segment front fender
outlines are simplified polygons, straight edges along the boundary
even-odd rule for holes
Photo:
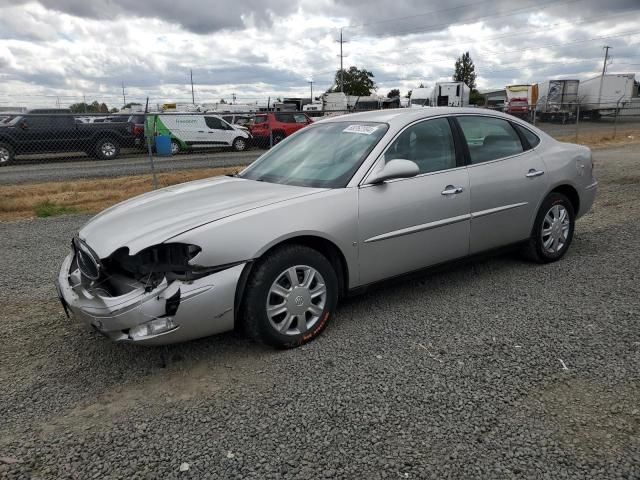
[[[326,191],[316,195],[309,195],[230,216],[194,229],[171,238],[166,242],[184,242],[200,246],[203,250],[198,256],[198,264],[212,266],[248,261],[258,258],[271,248],[283,242],[302,236],[318,237],[331,242],[341,251],[347,263],[347,269],[355,274],[349,276],[349,287],[355,286],[358,280],[357,249],[358,228],[357,219],[357,188],[345,188]]]

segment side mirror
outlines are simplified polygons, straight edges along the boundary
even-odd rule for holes
[[[20,128],[24,130],[28,129],[28,125],[26,121],[22,121],[21,123],[20,121]]]
[[[372,175],[368,180],[367,184],[374,184],[381,183],[387,180],[398,178],[408,178],[413,177],[419,174],[419,167],[415,162],[404,159],[393,159],[385,164],[382,169]]]

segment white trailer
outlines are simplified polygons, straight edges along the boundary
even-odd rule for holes
[[[537,84],[538,94],[538,100],[536,106],[536,116],[543,121],[548,121],[559,120],[563,123],[576,118],[578,103],[578,92],[580,81],[572,79],[564,79],[560,80],[550,80]],[[536,86],[534,85],[534,92]]]
[[[431,106],[465,107],[469,105],[470,88],[463,82],[453,82],[440,82],[436,83],[432,93]]]
[[[430,106],[433,92],[433,88],[429,87],[424,87],[422,88],[417,88],[412,90],[411,95],[409,99],[409,107],[414,108],[421,108],[425,106]]]
[[[323,110],[328,112],[335,111],[344,111],[348,110],[348,100],[346,95],[342,92],[335,92],[333,93],[326,93],[322,96]]]
[[[635,74],[630,73],[628,74],[608,74],[598,76],[584,81],[580,83],[578,93],[580,104],[580,109],[581,115],[586,115],[595,118],[608,115],[613,115],[618,111],[622,109],[631,107],[636,105],[639,99],[638,84],[635,79]]]

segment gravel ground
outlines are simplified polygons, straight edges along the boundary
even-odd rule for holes
[[[61,164],[61,160],[53,161],[25,162],[15,165],[0,168],[0,185],[10,185],[51,181],[63,181],[77,179],[100,178],[132,175],[151,174],[150,163],[147,156],[137,156],[123,157],[109,161],[83,160],[67,159]],[[189,169],[248,165],[266,151],[259,149],[253,149],[243,152],[215,152],[192,154],[182,154],[170,158],[154,157],[156,172],[167,172]]]
[[[294,351],[275,351],[256,345],[234,333],[159,349],[113,344],[64,319],[51,283],[73,233],[87,218],[78,216],[0,224],[0,345],[0,478],[141,478],[262,478],[298,479],[508,478],[545,479],[640,478],[640,286],[636,279],[640,264],[640,152],[637,146],[598,151],[595,158],[602,189],[593,212],[579,221],[571,250],[561,262],[545,266],[528,264],[511,255],[477,261],[419,278],[387,285],[343,302],[334,320],[319,339]]]

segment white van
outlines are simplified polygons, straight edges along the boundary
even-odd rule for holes
[[[222,147],[232,147],[237,151],[244,151],[249,145],[252,137],[246,128],[229,124],[217,115],[197,114],[151,114],[147,116],[147,122],[145,126],[146,135],[167,135],[171,137],[172,154],[176,154],[181,151],[199,148]]]

